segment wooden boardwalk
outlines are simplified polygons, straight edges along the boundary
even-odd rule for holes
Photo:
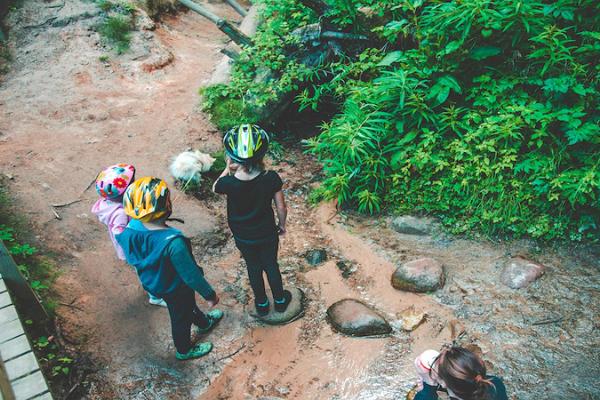
[[[30,344],[4,281],[0,275],[0,376],[0,400],[51,400],[52,398],[46,382]]]

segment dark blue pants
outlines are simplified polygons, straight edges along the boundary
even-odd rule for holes
[[[267,299],[264,282],[263,273],[266,273],[267,277],[274,299],[283,299],[283,288],[282,279],[277,260],[278,246],[278,237],[273,240],[266,243],[254,244],[250,244],[242,243],[236,240],[236,246],[240,251],[246,263],[250,284],[254,293],[256,303],[264,303]]]
[[[193,290],[186,285],[182,285],[173,292],[167,295],[163,296],[163,298],[167,304],[171,322],[172,334],[175,346],[178,352],[182,354],[187,353],[192,346],[191,341],[191,324],[204,328],[208,326],[208,321],[206,316],[197,306],[195,300],[195,294]]]

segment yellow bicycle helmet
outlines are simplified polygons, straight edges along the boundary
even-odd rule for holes
[[[270,139],[268,134],[263,129],[256,125],[246,124],[230,129],[225,135],[223,140],[226,154],[234,161],[239,163],[243,163],[261,159],[266,153],[268,149]]]
[[[123,203],[126,214],[132,218],[145,222],[149,222],[171,214],[170,192],[165,181],[159,178],[151,177],[144,177],[134,181],[126,190],[123,197]]]

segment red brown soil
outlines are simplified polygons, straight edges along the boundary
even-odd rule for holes
[[[508,392],[526,393],[556,367],[538,348],[552,349],[569,363],[593,343],[598,332],[597,301],[582,302],[562,296],[576,283],[575,272],[590,282],[578,288],[583,299],[594,299],[594,257],[549,252],[541,255],[531,243],[508,246],[443,238],[417,238],[395,234],[384,220],[338,214],[331,203],[311,209],[305,199],[319,169],[313,160],[292,147],[284,162],[272,166],[284,177],[289,205],[289,233],[282,239],[280,259],[285,282],[302,287],[308,299],[305,317],[283,327],[262,326],[247,315],[252,302],[245,271],[224,223],[224,200],[208,194],[190,196],[175,190],[175,216],[185,219],[184,232],[192,238],[195,255],[221,296],[226,317],[208,338],[216,347],[206,358],[183,363],[175,361],[166,309],[150,306],[132,270],[117,260],[105,230],[88,211],[96,198],[93,189],[84,190],[102,167],[117,162],[133,162],[139,174],[169,178],[167,168],[170,157],[189,147],[212,152],[220,147],[220,135],[198,109],[198,88],[210,77],[224,43],[222,34],[212,24],[191,12],[165,18],[147,44],[164,48],[174,56],[169,64],[151,72],[145,62],[112,55],[109,62],[98,61],[105,51],[97,45],[98,38],[80,23],[36,32],[39,37],[24,29],[17,34],[13,68],[0,85],[0,171],[11,178],[10,189],[43,248],[57,255],[62,273],[55,287],[65,305],[58,308],[58,323],[66,339],[90,355],[98,369],[89,379],[89,398],[174,399],[379,399],[402,398],[415,382],[412,364],[415,355],[427,348],[438,348],[458,334],[464,324],[469,334],[461,340],[478,344],[499,373],[512,379]],[[427,313],[427,321],[410,334],[395,328],[391,337],[368,339],[348,338],[333,332],[325,320],[326,307],[346,296],[359,299],[379,310],[396,327],[399,312],[411,306]],[[390,279],[395,263],[426,256],[437,258],[448,267],[447,287],[436,296],[405,293],[391,288]],[[531,290],[516,292],[497,285],[498,262],[510,253],[528,252],[549,265],[566,290],[550,285],[547,276]],[[559,325],[532,326],[526,322],[567,307],[584,322],[567,319]],[[327,248],[329,260],[319,267],[309,267],[301,256],[311,248]],[[31,0],[22,15],[30,19],[44,2]],[[77,199],[82,201],[56,210],[62,219],[57,220],[49,205]],[[355,272],[345,279],[335,262],[354,266]],[[597,368],[588,363],[581,380],[590,383]],[[221,13],[236,17],[227,6],[214,2],[210,5]],[[534,348],[534,352],[522,363],[522,348]]]

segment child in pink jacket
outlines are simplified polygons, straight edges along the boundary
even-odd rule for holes
[[[126,227],[130,219],[125,212],[122,203],[122,197],[126,189],[135,180],[135,169],[133,165],[120,163],[109,167],[99,173],[96,179],[96,189],[100,197],[92,207],[91,212],[97,216],[100,222],[107,226],[109,235],[115,249],[117,257],[121,260],[125,260],[124,252],[116,240],[115,235],[120,234]],[[166,307],[166,302],[162,299],[149,294],[149,300],[150,304]]]

